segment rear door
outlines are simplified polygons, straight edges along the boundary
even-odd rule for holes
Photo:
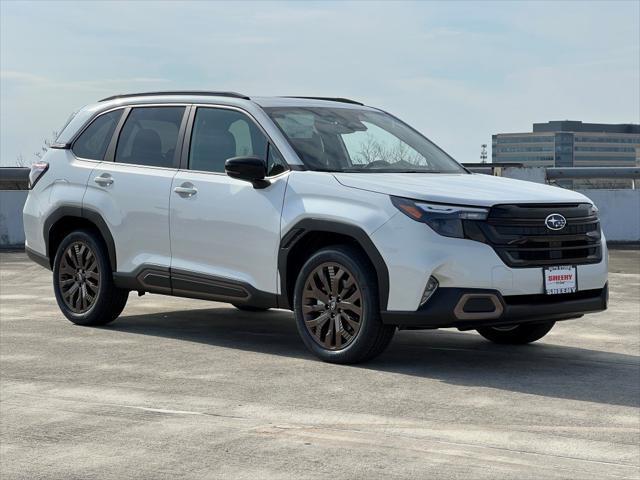
[[[169,200],[172,179],[176,173],[188,110],[186,105],[165,105],[161,106],[141,106],[127,109],[120,123],[103,161],[92,172],[84,199],[83,208],[96,211],[107,224],[113,236],[116,249],[117,271],[123,273],[132,273],[147,268],[166,273],[155,289],[165,287],[169,291],[168,271],[170,264],[171,253],[169,233]]]
[[[244,300],[253,302],[263,293],[277,293],[277,255],[280,238],[280,220],[288,174],[284,161],[258,124],[245,112],[235,108],[199,106],[192,112],[183,154],[183,167],[173,179],[170,220],[172,252],[172,282],[174,293],[213,298],[245,296]],[[223,169],[226,159],[236,156],[255,156],[265,159],[270,185],[257,190],[251,183],[228,177]]]

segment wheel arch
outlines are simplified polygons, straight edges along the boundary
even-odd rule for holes
[[[331,245],[344,244],[350,244],[361,250],[370,262],[376,273],[377,278],[381,311],[385,310],[387,305],[389,292],[389,275],[387,267],[382,256],[366,232],[361,228],[352,224],[329,220],[317,219],[303,219],[290,228],[282,238],[278,252],[278,270],[280,277],[280,294],[278,298],[278,304],[280,308],[291,309],[296,276],[295,272],[299,271],[305,261],[311,254],[320,249]]]
[[[77,206],[61,206],[54,210],[48,217],[44,224],[43,231],[43,236],[45,243],[45,249],[51,268],[55,255],[55,250],[66,234],[78,228],[89,228],[95,230],[102,238],[107,248],[111,267],[113,272],[117,271],[116,251],[113,237],[108,227],[100,215],[95,211]]]

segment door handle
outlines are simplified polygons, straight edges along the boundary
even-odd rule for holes
[[[98,184],[102,186],[109,186],[113,184],[114,182],[113,178],[108,174],[103,174],[95,178],[94,181]]]
[[[181,185],[174,188],[174,192],[184,198],[188,198],[193,196],[197,194],[197,190],[193,185],[192,183],[186,182]]]

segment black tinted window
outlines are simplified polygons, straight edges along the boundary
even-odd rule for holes
[[[191,141],[189,159],[189,169],[216,172],[224,172],[224,164],[227,159],[238,156],[254,156],[265,159],[267,141],[265,137],[256,125],[245,115],[235,110],[208,108],[199,108],[196,113]]]
[[[102,115],[95,119],[84,131],[75,142],[72,149],[73,153],[78,157],[95,160],[103,160],[114,131],[123,111],[120,109]]]
[[[178,134],[184,111],[184,107],[139,107],[132,110],[125,123],[119,137],[115,158],[116,162],[151,166],[168,167],[174,166],[174,160],[177,144]]]
[[[268,149],[267,166],[267,176],[272,176],[277,175],[286,171],[286,166],[285,162],[283,158],[277,150],[271,144]]]

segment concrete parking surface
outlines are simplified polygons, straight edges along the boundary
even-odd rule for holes
[[[1,470],[2,479],[230,478],[234,479],[309,478],[351,479],[400,478],[548,478],[577,479],[640,478],[640,251],[612,251],[610,311],[558,324],[544,340],[526,347],[507,347],[490,344],[475,333],[451,331],[399,331],[388,351],[376,360],[358,367],[323,364],[307,353],[297,335],[291,313],[282,311],[248,314],[223,304],[150,295],[132,295],[122,317],[106,328],[74,327],[58,311],[52,291],[49,272],[28,261],[23,253],[0,254]]]

